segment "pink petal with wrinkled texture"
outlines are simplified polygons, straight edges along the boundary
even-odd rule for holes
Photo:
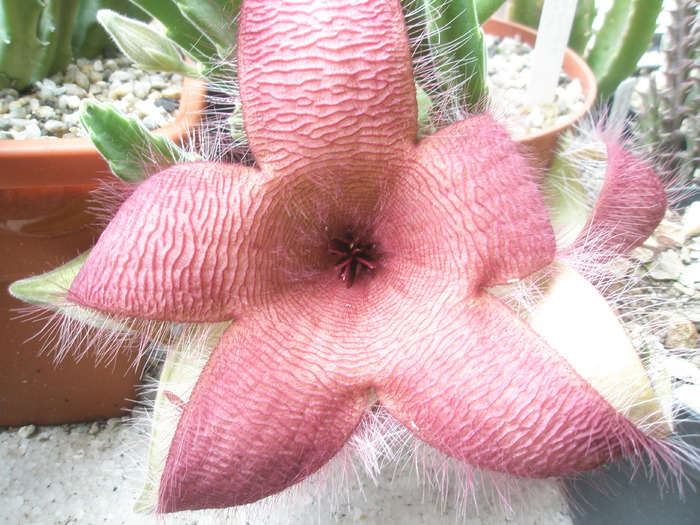
[[[663,185],[659,177],[649,165],[626,150],[620,144],[606,139],[607,157],[607,166],[604,182],[588,222],[574,244],[580,247],[612,257],[626,252],[643,243],[652,233],[664,216],[667,202]]]
[[[334,342],[315,336],[309,330],[312,319],[302,317],[294,302],[286,300],[262,312],[235,322],[225,332],[201,375],[182,416],[170,449],[159,492],[159,512],[168,512],[205,508],[222,508],[249,503],[279,492],[314,473],[335,455],[356,428],[368,404],[369,386],[360,384],[352,369],[362,357],[362,349],[345,355],[331,352]],[[311,339],[316,346],[306,346]],[[314,300],[304,293],[305,300]]]
[[[231,319],[243,306],[274,285],[261,279],[270,276],[265,267],[277,227],[265,220],[264,213],[269,203],[260,187],[252,186],[262,176],[253,169],[223,164],[200,163],[177,165],[151,177],[139,185],[123,205],[102,235],[70,288],[68,299],[76,304],[112,314],[166,321],[215,322]],[[257,265],[264,266],[255,274],[248,270]]]
[[[387,410],[422,440],[448,455],[484,469],[525,477],[541,478],[588,470],[627,452],[648,439],[617,412],[552,349],[496,298],[486,295],[444,309],[432,320],[434,331],[413,334],[416,338],[405,342],[403,355],[394,360],[391,376],[376,390],[377,396]]]
[[[180,420],[161,481],[159,510],[168,512],[192,508],[223,507],[253,501],[275,493],[311,474],[334,455],[350,436],[368,403],[368,396],[374,379],[392,374],[394,353],[406,339],[412,340],[414,331],[424,333],[433,329],[430,322],[443,303],[430,300],[423,294],[406,295],[405,282],[396,282],[396,273],[403,269],[389,261],[372,275],[362,275],[353,287],[347,288],[332,271],[293,293],[281,295],[268,306],[234,322],[225,335],[200,378]]]
[[[287,173],[294,170],[311,169],[323,177],[337,176],[336,170],[345,171],[350,163],[355,172],[385,161],[399,142],[416,140],[417,112],[410,54],[400,3],[396,0],[349,0],[302,2],[291,0],[247,0],[244,5],[239,31],[239,63],[240,91],[246,130],[254,156],[261,166]]]
[[[524,277],[554,260],[555,239],[541,193],[528,166],[504,128],[488,116],[477,116],[454,124],[422,140],[415,150],[413,162],[409,164],[389,203],[381,226],[387,249],[413,261],[417,265],[436,264],[451,280],[457,280],[472,290]]]

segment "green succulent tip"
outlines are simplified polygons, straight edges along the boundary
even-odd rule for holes
[[[149,70],[158,70],[178,73],[190,76],[198,76],[201,72],[198,66],[185,62],[175,45],[166,35],[139,21],[134,20],[107,9],[101,9],[97,14],[98,20],[124,54],[128,56],[139,67]]]

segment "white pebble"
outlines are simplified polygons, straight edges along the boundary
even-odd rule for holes
[[[97,81],[90,86],[89,93],[95,95],[108,92],[109,84],[105,81]]]
[[[109,82],[114,83],[129,82],[132,78],[130,73],[126,71],[119,70],[112,73],[109,77]]]
[[[21,107],[17,107],[11,108],[9,113],[11,117],[16,118],[23,119],[27,116],[27,112],[26,108],[19,106]]]
[[[54,117],[56,113],[54,109],[50,106],[42,105],[32,112],[34,116],[38,118],[45,119],[50,119]]]
[[[133,83],[133,92],[134,96],[141,99],[145,99],[148,95],[151,89],[151,84],[146,80],[140,80]]]
[[[12,126],[13,127],[17,129],[22,130],[26,128],[32,121],[30,119],[22,118],[10,118],[10,122]]]
[[[151,84],[154,89],[161,90],[167,87],[168,83],[164,77],[159,74],[154,74],[150,76],[150,80]]]
[[[113,83],[111,87],[109,92],[110,98],[120,98],[124,96],[133,92],[133,86],[131,82],[124,82],[126,83],[116,84]]]
[[[90,80],[88,76],[84,72],[80,71],[76,74],[75,83],[84,90],[90,89],[89,88],[90,84]]]
[[[65,90],[65,94],[69,96],[73,96],[84,97],[86,94],[86,90],[76,84],[72,83],[67,83],[69,84],[64,84]]]
[[[76,64],[69,64],[64,74],[64,83],[74,83],[78,74],[79,70]]]
[[[21,140],[34,139],[38,139],[42,137],[42,132],[39,126],[35,123],[29,123],[24,130],[16,134],[15,138]]]
[[[32,424],[21,427],[18,431],[18,435],[23,438],[28,438],[32,436],[36,431],[37,427]]]
[[[76,95],[61,95],[59,98],[59,107],[62,109],[70,108],[71,109],[76,109],[80,107],[81,102],[81,98]]]
[[[49,134],[56,136],[61,136],[68,130],[68,126],[63,122],[55,119],[52,119],[47,121],[44,125],[44,127]]]

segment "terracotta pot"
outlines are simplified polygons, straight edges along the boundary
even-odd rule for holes
[[[0,141],[0,335],[0,427],[31,424],[54,424],[120,416],[133,405],[141,371],[134,358],[133,350],[127,349],[111,363],[99,362],[85,345],[77,350],[87,352],[86,357],[77,361],[69,357],[56,364],[49,345],[38,336],[46,321],[22,319],[21,311],[26,305],[10,296],[7,289],[13,281],[53,269],[88,249],[100,233],[98,222],[90,210],[90,192],[104,179],[111,177],[108,166],[87,138]],[[204,83],[187,79],[184,84],[177,121],[157,131],[177,141],[195,124],[204,105]]]
[[[583,90],[585,102],[584,107],[581,111],[571,116],[558,126],[529,135],[518,140],[525,148],[526,152],[538,160],[540,165],[546,169],[550,166],[561,134],[573,126],[590,111],[595,101],[597,93],[597,84],[593,73],[585,61],[572,50],[567,49],[564,57],[563,70],[570,78],[579,80]],[[536,31],[524,25],[509,21],[491,18],[483,26],[484,31],[489,34],[500,37],[519,37],[524,42],[534,47],[537,35]]]

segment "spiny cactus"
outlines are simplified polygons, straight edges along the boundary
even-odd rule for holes
[[[125,12],[128,8],[128,0],[0,0],[0,88],[11,87],[21,91],[33,83],[65,68],[74,56],[93,56],[101,52],[107,42],[105,37],[94,23],[97,9],[108,7]]]
[[[644,99],[644,103],[638,119],[638,133],[642,141],[651,147],[653,157],[659,160],[662,165],[679,174],[679,178],[686,182],[697,178],[697,173],[700,168],[700,57],[700,0],[680,0],[675,9],[670,11],[671,22],[664,36],[663,54],[665,64],[660,78],[651,75],[648,95]]]

